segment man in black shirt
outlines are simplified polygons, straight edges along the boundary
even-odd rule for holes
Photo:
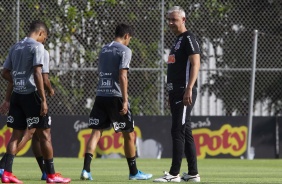
[[[172,164],[169,172],[165,172],[163,176],[154,180],[154,182],[180,182],[181,180],[187,181],[200,182],[200,178],[197,167],[197,158],[194,140],[192,135],[191,122],[190,123],[191,115],[191,111],[195,103],[197,92],[197,78],[200,65],[200,50],[199,45],[193,33],[185,27],[185,13],[183,9],[177,5],[168,10],[167,17],[168,25],[172,31],[177,37],[168,57],[167,82],[167,89],[169,93],[169,100],[172,117],[172,124],[171,131],[173,147],[173,153]],[[179,174],[180,172],[183,150],[185,153],[188,164],[188,173],[184,173],[181,178]]]

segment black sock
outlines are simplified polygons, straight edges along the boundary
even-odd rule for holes
[[[131,175],[136,175],[138,171],[137,169],[136,162],[136,158],[134,157],[130,158],[127,158],[128,165],[130,172]]]
[[[36,159],[42,173],[46,172],[45,171],[44,164],[44,160],[42,156],[38,157],[36,157]]]
[[[9,154],[6,153],[5,167],[4,170],[12,173],[12,168],[13,162],[15,155]]]
[[[55,172],[53,158],[51,159],[44,159],[44,161],[47,175],[48,174],[55,174]]]
[[[5,167],[6,153],[5,153],[1,159],[0,162],[0,168],[2,169],[6,168]]]
[[[93,156],[93,155],[89,153],[85,153],[84,162],[83,170],[87,170],[85,171],[90,172],[90,166]]]

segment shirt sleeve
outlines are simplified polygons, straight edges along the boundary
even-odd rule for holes
[[[44,62],[42,68],[42,73],[49,73],[49,53],[45,48],[44,51]]]
[[[39,65],[43,65],[44,63],[44,52],[45,50],[43,45],[41,44],[37,44],[39,45],[35,46],[34,50],[33,65],[34,66]]]
[[[191,35],[187,35],[186,40],[187,38],[186,43],[186,51],[188,54],[189,55],[196,54],[200,54],[201,51],[200,50],[199,44],[195,37]]]
[[[119,69],[129,69],[129,67],[132,55],[132,52],[129,48],[125,50],[122,52],[122,60],[120,64]]]
[[[12,70],[12,48],[11,48],[5,61],[4,60],[3,68],[5,68],[9,70]]]

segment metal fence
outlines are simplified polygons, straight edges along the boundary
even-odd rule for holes
[[[239,116],[248,114],[252,59],[253,29],[259,30],[256,78],[254,115],[258,116],[281,115],[282,84],[281,55],[281,48],[282,6],[279,0],[264,1],[254,0],[239,1],[225,0],[142,0],[138,1],[124,0],[0,0],[0,7],[0,63],[2,67],[10,46],[27,35],[27,27],[32,20],[39,19],[44,20],[50,28],[50,36],[45,47],[50,53],[51,58],[50,63],[51,70],[50,77],[56,93],[55,97],[48,99],[50,113],[60,115],[88,115],[93,104],[97,82],[97,56],[101,47],[113,39],[115,26],[122,22],[133,25],[135,29],[135,34],[129,46],[134,51],[129,76],[129,94],[134,114],[139,115],[166,115],[170,114],[167,103],[168,99],[165,89],[166,75],[166,59],[175,37],[166,26],[165,16],[168,8],[175,5],[180,5],[185,9],[187,17],[186,26],[198,36],[202,47],[201,68],[198,79],[199,87],[199,94],[192,115],[218,115]],[[0,82],[1,91],[0,98],[4,98],[6,83],[2,78]]]

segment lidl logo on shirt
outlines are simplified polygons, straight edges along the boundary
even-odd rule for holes
[[[112,86],[112,80],[109,78],[105,78],[101,79],[100,87],[103,88],[111,88]]]
[[[15,78],[14,83],[15,86],[25,86],[25,80],[22,78]]]

